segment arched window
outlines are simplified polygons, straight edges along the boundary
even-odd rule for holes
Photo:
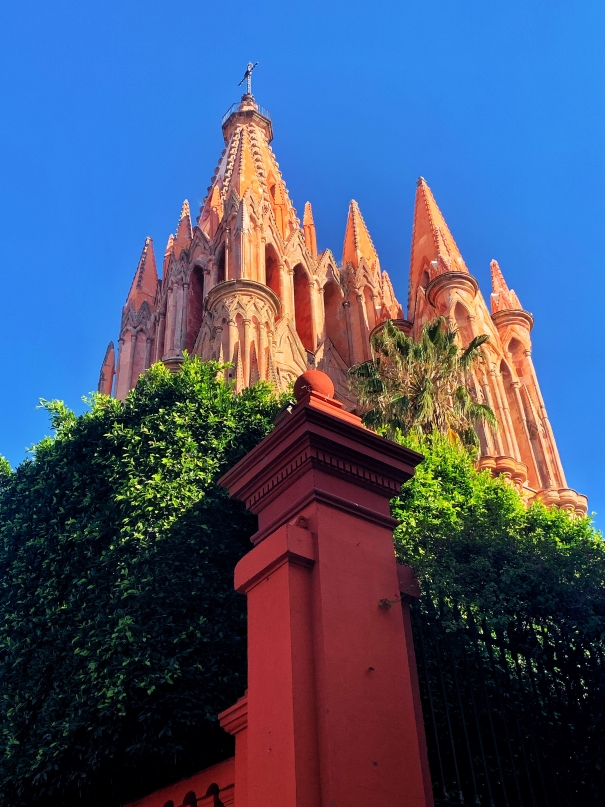
[[[471,322],[467,309],[459,302],[457,302],[454,311],[454,316],[459,336],[464,348],[468,346],[473,337]]]
[[[296,329],[299,337],[305,349],[314,352],[316,348],[313,342],[311,298],[309,285],[310,279],[302,264],[297,264],[294,269],[294,287],[295,319]]]
[[[351,363],[349,355],[348,339],[346,329],[346,319],[344,309],[342,305],[343,300],[342,291],[335,281],[331,280],[325,285],[324,290],[325,325],[326,335],[331,341],[334,347],[343,360],[348,365]]]
[[[524,375],[524,367],[526,360],[523,346],[519,340],[515,338],[512,338],[509,343],[508,348],[510,354],[518,376],[521,377]]]
[[[279,274],[280,270],[279,265],[279,261],[275,249],[272,244],[267,244],[265,248],[265,283],[277,296],[280,300],[280,279]]]
[[[226,280],[225,265],[225,250],[222,246],[220,253],[216,262],[216,282],[217,284],[222,282]]]
[[[187,330],[184,347],[189,351],[192,351],[194,345],[202,323],[204,307],[204,276],[202,266],[196,265],[191,272],[187,304]]]

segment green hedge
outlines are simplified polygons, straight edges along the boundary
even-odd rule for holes
[[[256,520],[216,485],[216,479],[266,435],[281,404],[268,385],[259,384],[238,395],[218,377],[218,365],[189,359],[175,376],[156,364],[123,403],[95,395],[86,414],[77,417],[59,402],[46,403],[56,435],[37,444],[34,455],[12,474],[0,466],[0,677],[1,711],[0,804],[12,807],[20,800],[53,805],[115,805],[197,770],[231,753],[230,738],[217,726],[216,715],[243,693],[245,686],[245,598],[233,592],[233,567],[249,547]]]

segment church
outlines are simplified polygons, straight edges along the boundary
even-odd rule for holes
[[[238,391],[263,378],[283,389],[309,368],[322,370],[333,380],[337,399],[349,410],[356,408],[347,385],[347,368],[371,358],[370,335],[388,319],[413,338],[427,321],[441,314],[457,328],[463,346],[478,334],[489,334],[483,365],[473,378],[475,397],[491,406],[499,422],[498,430],[480,429],[481,453],[480,466],[510,479],[528,502],[534,499],[584,515],[588,499],[568,487],[531,358],[532,315],[523,309],[515,292],[508,287],[497,261],[491,263],[492,290],[489,307],[469,270],[424,178],[417,180],[406,318],[383,268],[357,203],[350,202],[341,262],[328,248],[319,254],[311,203],[305,204],[302,225],[293,206],[271,146],[273,132],[270,114],[254,100],[248,81],[248,91],[226,112],[221,123],[225,146],[193,227],[188,201],[183,204],[175,233],[169,236],[159,278],[152,239],[147,237],[122,314],[117,353],[110,342],[100,372],[99,391],[123,400],[149,365],[159,361],[177,372],[184,353],[231,364],[227,374]]]

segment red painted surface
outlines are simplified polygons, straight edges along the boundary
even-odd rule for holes
[[[368,807],[432,805],[419,700],[414,693],[414,660],[409,627],[399,608],[381,607],[381,601],[400,599],[400,583],[394,556],[389,500],[403,481],[411,476],[420,456],[363,428],[358,417],[344,411],[318,379],[306,378],[306,384],[298,384],[299,403],[274,431],[221,480],[233,496],[244,501],[260,520],[254,548],[236,567],[235,586],[248,597],[248,696],[221,716],[222,725],[236,736],[236,761],[241,751],[246,763],[235,766],[236,807],[263,807],[277,802],[284,807]]]
[[[127,807],[182,807],[182,805],[198,805],[198,807],[214,807],[221,802],[225,807],[229,807],[234,804],[234,792],[235,770],[234,759],[230,758],[177,783],[168,787],[158,790],[153,793],[126,806]],[[191,793],[196,801],[191,799]]]

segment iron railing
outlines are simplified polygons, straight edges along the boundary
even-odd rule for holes
[[[229,108],[223,116],[221,122],[221,126],[234,114],[239,110],[240,103],[233,103]],[[256,111],[263,117],[270,121],[272,120],[269,111],[265,108],[257,104],[257,108]]]
[[[492,627],[466,609],[425,595],[412,606],[412,621],[430,765],[436,804],[499,807],[594,807],[605,803],[605,667],[602,643],[587,643],[561,625],[511,618],[505,630]]]

